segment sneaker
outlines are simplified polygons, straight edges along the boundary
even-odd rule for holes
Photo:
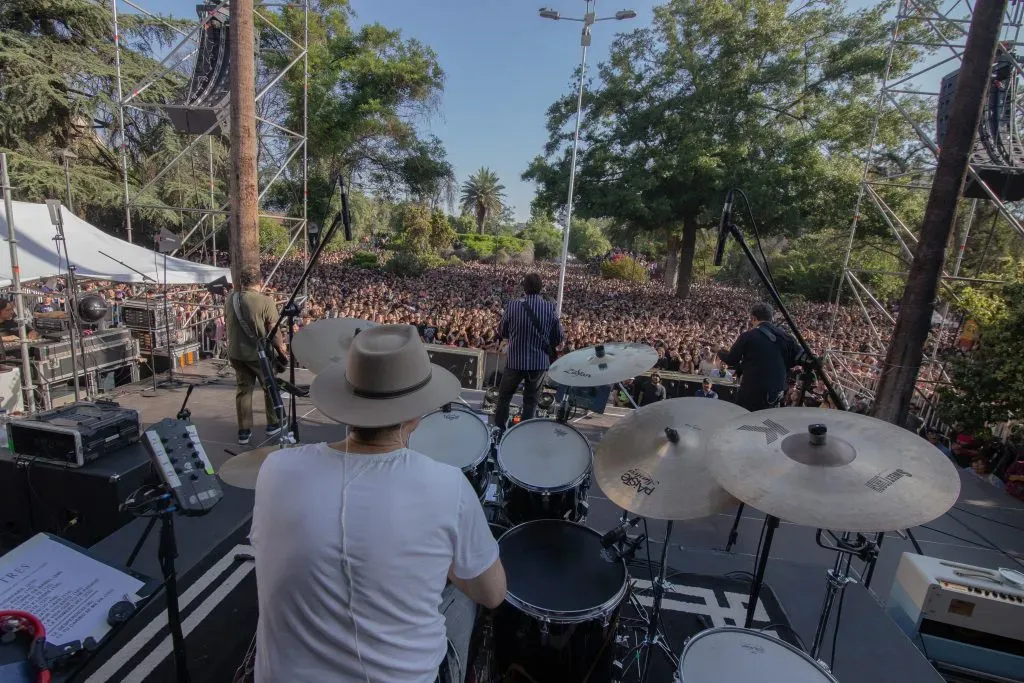
[[[268,425],[265,432],[267,437],[272,437],[277,436],[281,432],[282,428],[280,425]]]
[[[238,430],[238,443],[241,445],[246,445],[250,443],[251,437],[251,430]]]

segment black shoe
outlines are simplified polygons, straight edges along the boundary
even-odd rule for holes
[[[279,425],[272,426],[268,425],[265,431],[267,437],[273,437],[279,435],[283,428]]]
[[[238,430],[238,443],[241,445],[246,445],[250,443],[251,437],[251,430],[245,429],[247,430]]]

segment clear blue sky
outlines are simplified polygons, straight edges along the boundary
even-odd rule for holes
[[[586,0],[351,0],[357,24],[377,22],[433,47],[447,76],[440,110],[433,119],[422,123],[422,128],[442,138],[460,183],[482,165],[493,169],[507,188],[507,197],[520,221],[528,217],[534,185],[520,180],[521,173],[547,140],[545,111],[556,98],[573,90],[572,76],[580,58],[580,23],[539,19],[537,9],[547,5],[567,16],[582,16]],[[653,8],[661,0],[598,0],[598,16],[609,16],[619,9],[632,8],[639,14],[634,20],[601,22],[594,27],[592,44],[588,56],[588,74],[593,77],[595,63],[605,60],[615,33],[649,25]],[[142,6],[151,11],[194,17],[194,0],[141,0]],[[847,0],[852,9],[874,4],[872,0]]]

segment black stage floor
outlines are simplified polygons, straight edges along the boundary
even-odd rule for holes
[[[193,679],[197,683],[227,681],[252,638],[256,615],[253,563],[245,558],[253,494],[227,486],[224,500],[206,517],[177,520],[183,615]],[[942,681],[926,660],[884,612],[884,606],[901,553],[913,550],[909,542],[891,534],[885,540],[870,591],[857,583],[847,588],[833,673],[841,683],[894,683]],[[914,533],[925,554],[986,567],[1014,566],[1008,555],[1024,562],[1024,505],[964,471],[962,497],[953,511]],[[783,523],[777,533],[767,570],[767,583],[792,627],[808,645],[812,640],[825,590],[825,569],[833,564],[834,555],[815,546],[813,529]],[[170,643],[160,596],[95,656],[94,661],[75,676],[59,675],[55,680],[149,682],[170,680]],[[731,553],[722,551],[734,516],[729,514],[675,524],[667,559],[672,571],[713,577],[752,569],[763,517],[749,508],[741,525],[738,543]],[[230,378],[198,386],[190,402],[194,421],[216,466],[230,457],[223,449],[242,450],[234,443],[233,382]],[[147,424],[176,413],[185,391],[140,392],[147,387],[137,387],[121,399],[140,409]],[[145,524],[138,519],[91,548],[96,555],[115,563],[124,563]],[[344,429],[320,417],[305,400],[299,400],[303,442],[339,438]],[[596,489],[591,491],[588,526],[601,531],[613,526],[621,512]],[[595,444],[616,417],[604,414],[573,423]],[[155,533],[141,552],[134,568],[147,575],[158,576]],[[716,625],[728,625],[738,606],[719,599],[719,606],[705,609]],[[651,555],[661,552],[664,523],[650,523]],[[695,609],[677,595],[669,598],[668,610]],[[677,651],[682,647],[685,634],[669,632],[668,639]],[[467,402],[478,404],[481,392],[464,392]],[[637,579],[648,580],[647,570],[635,572]],[[194,381],[210,381],[209,374]],[[828,660],[828,646],[821,659]]]

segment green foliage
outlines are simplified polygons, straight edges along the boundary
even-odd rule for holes
[[[492,258],[501,252],[505,252],[505,260],[517,256],[528,254],[532,256],[530,241],[513,237],[469,234],[461,234],[456,237],[469,259],[476,260],[484,260]]]
[[[603,277],[609,279],[616,279],[634,282],[646,282],[648,279],[648,272],[641,264],[631,257],[622,255],[612,260],[601,262],[601,272]]]
[[[555,259],[560,255],[562,246],[562,232],[556,228],[552,222],[545,217],[535,216],[530,219],[527,226],[518,236],[522,239],[532,241],[534,248],[534,256],[538,259]]]
[[[739,186],[747,190],[764,233],[794,235],[847,223],[858,187],[864,151],[869,144],[879,76],[885,68],[891,27],[886,16],[892,2],[867,10],[848,12],[842,0],[825,0],[797,5],[787,0],[671,0],[656,8],[651,26],[618,37],[599,73],[599,82],[588,88],[574,203],[580,218],[614,218],[621,243],[624,230],[657,235],[681,261],[678,294],[685,297],[690,280],[697,229],[715,226],[726,187]],[[538,183],[538,205],[554,212],[563,205],[567,193],[576,93],[558,99],[548,110],[549,143],[522,176]],[[914,153],[912,129],[895,112],[880,123],[880,141],[895,165]],[[904,43],[894,53],[891,76],[905,73],[918,55]],[[917,102],[906,100],[900,103],[915,116],[934,116]],[[901,25],[907,39],[918,29],[912,19]]]
[[[478,233],[483,234],[485,224],[490,217],[500,213],[504,204],[505,188],[500,182],[496,174],[488,168],[481,168],[463,183],[460,204],[464,212],[472,214],[475,218]]]
[[[404,277],[416,277],[422,274],[427,268],[423,258],[420,254],[415,253],[408,251],[396,251],[385,265],[385,270],[390,273]]]
[[[440,252],[449,249],[456,236],[456,232],[451,226],[448,216],[440,209],[434,209],[430,218],[430,228],[429,243],[430,249],[434,252]]]
[[[603,256],[611,250],[611,245],[597,220],[573,220],[569,236],[569,250],[571,254],[582,260],[588,260]]]
[[[429,251],[432,226],[430,209],[423,204],[408,202],[396,207],[392,213],[392,228],[397,237],[393,244],[398,249],[420,254]]]
[[[980,326],[980,345],[966,356],[953,358],[947,367],[951,375],[953,387],[940,387],[940,411],[946,420],[968,430],[980,429],[988,424],[1024,417],[1024,357],[1020,352],[1020,343],[1024,336],[1024,281],[1019,279],[987,292],[972,290],[967,297],[977,310],[972,309],[971,314]]]
[[[373,252],[361,251],[357,251],[352,256],[351,262],[354,267],[366,269],[376,269],[380,264],[379,258],[377,254]]]
[[[269,217],[264,216],[259,218],[259,243],[261,254],[271,254],[275,256],[280,256],[284,254],[290,242],[290,236],[287,228],[279,221]]]
[[[468,214],[464,213],[458,216],[449,215],[448,218],[450,227],[457,234],[471,234],[476,228],[475,219]]]

